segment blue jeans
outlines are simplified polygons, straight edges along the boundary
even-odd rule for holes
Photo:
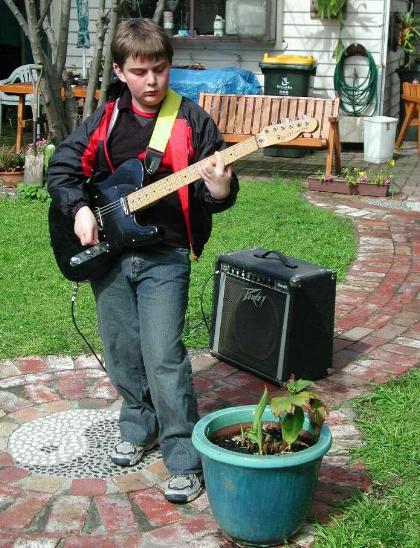
[[[107,275],[92,283],[95,296],[100,329],[104,344],[106,369],[111,381],[123,399],[119,422],[122,440],[142,445],[158,437],[165,464],[171,474],[195,473],[201,470],[200,456],[191,443],[191,433],[198,418],[196,398],[193,390],[191,363],[181,338],[188,299],[188,292],[191,264],[188,250],[160,246],[125,252]]]

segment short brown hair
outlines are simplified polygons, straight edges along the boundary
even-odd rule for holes
[[[111,50],[114,62],[122,69],[128,57],[147,59],[155,61],[166,57],[172,64],[173,48],[169,37],[163,29],[156,23],[150,19],[138,18],[124,20],[119,24],[111,46]]]

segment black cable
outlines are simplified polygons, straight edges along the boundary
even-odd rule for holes
[[[106,369],[101,359],[100,359],[91,345],[77,325],[74,312],[75,303],[77,296],[79,284],[75,282],[72,287],[71,306],[71,315],[74,326],[77,332],[81,337],[90,350],[97,360],[102,368],[106,373]]]
[[[204,296],[204,292],[210,279],[215,277],[214,276],[219,273],[219,271],[216,271],[210,275],[207,279],[203,285],[203,286],[200,297],[200,305],[201,313],[203,318],[203,322],[205,325],[209,334],[210,334],[210,327],[207,322],[207,318],[206,318],[203,304]]]

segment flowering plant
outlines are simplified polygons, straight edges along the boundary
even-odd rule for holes
[[[391,159],[380,169],[369,169],[365,171],[359,171],[357,175],[357,183],[367,183],[379,185],[390,185],[394,180],[392,171],[395,164],[395,160]]]
[[[46,151],[47,146],[52,143],[47,139],[43,138],[38,140],[34,143],[30,143],[27,145],[28,151],[35,151],[35,149],[38,153],[42,154]]]
[[[23,171],[24,165],[24,156],[23,151],[17,152],[14,146],[3,145],[0,149],[0,171],[7,172],[18,172]]]
[[[49,139],[43,138],[33,143],[28,144],[27,149],[27,154],[39,154],[44,156],[44,165],[47,169],[48,163],[55,151],[55,146]]]

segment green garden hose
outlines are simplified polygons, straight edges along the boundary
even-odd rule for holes
[[[371,103],[376,100],[378,72],[375,62],[371,54],[362,46],[353,44],[347,48],[345,53],[341,57],[340,61],[337,63],[334,74],[334,88],[341,98],[341,107],[344,112],[352,116],[359,116],[365,113]],[[362,55],[367,57],[368,63],[368,72],[363,81],[359,84],[354,84],[355,76],[353,79],[353,85],[347,84],[344,74],[344,68],[345,60],[352,55]]]

